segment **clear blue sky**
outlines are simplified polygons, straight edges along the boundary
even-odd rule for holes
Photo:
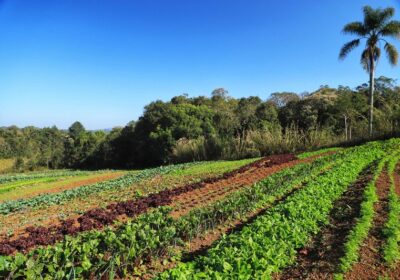
[[[332,86],[344,85],[355,86],[367,81],[367,76],[359,64],[360,49],[343,62],[338,61],[338,52],[343,43],[351,39],[340,32],[345,23],[362,18],[361,7],[368,4],[374,7],[394,6],[399,11],[395,18],[400,19],[400,5],[398,0],[325,0],[321,1],[311,0],[200,0],[47,0],[34,1],[20,0],[0,0],[0,93],[0,126],[15,124],[19,126],[34,125],[39,127],[56,125],[60,128],[67,128],[74,120],[80,120],[88,129],[97,129],[123,125],[141,115],[146,104],[157,99],[168,100],[175,95],[188,92],[190,96],[207,95],[216,87],[225,87],[233,97],[256,95],[265,100],[274,91],[312,91],[324,84]],[[384,56],[378,67],[377,74],[399,79],[400,68],[390,68]]]

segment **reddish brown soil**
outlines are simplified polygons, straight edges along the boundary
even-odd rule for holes
[[[287,155],[276,155],[267,157],[240,168],[231,172],[226,173],[219,177],[207,179],[202,182],[191,184],[173,189],[168,189],[136,200],[132,200],[114,203],[107,206],[106,209],[100,208],[91,209],[76,219],[70,219],[57,222],[48,227],[28,227],[24,233],[17,237],[4,239],[0,244],[0,254],[7,255],[20,251],[24,252],[38,245],[49,245],[63,239],[64,235],[74,235],[81,232],[93,229],[100,229],[107,225],[111,224],[116,220],[122,217],[134,217],[149,210],[147,209],[171,204],[173,199],[185,193],[190,193],[195,190],[217,185],[221,187],[220,181],[229,186],[237,181],[236,177],[240,177],[243,174],[259,174],[258,168],[269,168],[277,165],[281,165],[294,160],[295,156],[291,154]],[[260,174],[254,178],[250,175],[252,179],[248,182],[254,182],[257,178],[261,179]],[[307,160],[296,161],[296,163],[314,160],[312,158]],[[264,177],[270,174],[271,171],[265,173],[261,173]],[[275,172],[289,166],[276,169]]]
[[[394,174],[395,190],[398,196],[400,196],[400,165],[399,163],[396,167]]]
[[[335,202],[334,206],[329,216],[329,224],[323,228],[320,233],[316,235],[306,247],[299,250],[297,255],[296,264],[286,269],[281,273],[273,278],[278,279],[331,279],[338,265],[340,257],[343,255],[343,245],[349,232],[353,228],[356,219],[359,215],[363,192],[365,187],[372,178],[371,169],[366,169],[359,177],[357,181],[352,185],[348,189],[339,200]]]
[[[170,214],[176,218],[186,214],[193,209],[221,199],[231,193],[241,188],[250,186],[255,183],[269,176],[286,168],[289,168],[301,163],[314,161],[316,157],[311,157],[309,158],[300,160],[300,159],[295,160],[276,165],[266,165],[250,169],[247,172],[241,173],[234,177],[222,180],[205,185],[203,188],[193,190],[193,191],[185,193],[174,198],[172,206],[175,210]]]

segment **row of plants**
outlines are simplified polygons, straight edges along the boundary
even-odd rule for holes
[[[5,277],[34,279],[39,276],[60,279],[67,278],[73,275],[77,279],[93,276],[100,278],[106,273],[111,278],[116,273],[123,275],[133,270],[148,257],[163,255],[167,252],[169,247],[202,233],[207,229],[212,228],[223,221],[241,216],[261,206],[266,206],[306,180],[316,176],[334,160],[339,158],[338,154],[325,159],[320,159],[311,164],[302,164],[272,175],[251,188],[247,188],[240,192],[232,194],[222,201],[204,208],[195,210],[177,220],[172,219],[168,214],[171,209],[161,207],[151,212],[139,216],[135,220],[114,228],[107,228],[103,231],[90,231],[73,237],[67,236],[64,241],[45,248],[38,248],[25,255],[18,253],[14,256],[0,256],[0,276]]]
[[[96,208],[88,210],[76,220],[80,223],[76,224],[75,219],[71,219],[63,220],[60,224],[52,225],[45,227],[30,227],[26,229],[26,234],[22,235],[17,238],[11,237],[5,239],[0,242],[0,254],[11,254],[17,251],[26,251],[38,245],[49,245],[61,240],[66,235],[75,235],[78,233],[94,229],[100,229],[113,223],[121,214],[131,218],[146,212],[151,208],[168,205],[172,203],[172,199],[177,196],[203,187],[208,183],[212,183],[235,176],[237,174],[246,172],[253,168],[258,168],[261,166],[271,166],[287,162],[294,159],[293,155],[287,155],[276,155],[270,156],[243,166],[235,170],[227,172],[219,176],[205,179],[200,182],[192,183],[179,187],[164,190],[134,199],[113,203],[104,208]]]
[[[383,257],[386,263],[390,266],[394,266],[400,259],[400,200],[395,188],[394,174],[399,158],[394,156],[390,162],[389,160],[388,167],[388,171],[390,178],[390,190],[388,198],[389,207],[388,218],[384,228],[384,233],[386,240],[383,250]]]
[[[378,201],[378,197],[376,193],[376,182],[386,164],[389,159],[387,156],[380,161],[373,173],[373,178],[367,185],[364,191],[363,195],[363,199],[360,208],[360,215],[357,219],[354,228],[350,232],[346,239],[344,246],[344,252],[343,256],[339,259],[339,273],[335,274],[335,279],[342,279],[342,274],[350,270],[353,264],[358,260],[359,256],[359,251],[362,244],[365,239],[368,235],[369,231],[373,224],[373,220],[375,215],[374,204]]]
[[[45,206],[60,204],[72,199],[79,197],[85,197],[91,194],[110,190],[114,190],[128,187],[134,184],[157,175],[165,174],[174,170],[188,167],[199,163],[184,163],[186,164],[171,165],[148,169],[143,170],[137,173],[129,173],[118,178],[111,180],[88,185],[86,185],[56,193],[39,195],[31,198],[7,201],[0,204],[0,214],[4,215],[15,212],[21,211],[27,208],[32,208],[47,207]]]
[[[284,267],[293,263],[298,249],[302,248],[308,241],[312,235],[318,233],[322,224],[328,223],[328,216],[333,204],[366,167],[376,160],[384,156],[389,148],[394,144],[399,145],[398,140],[395,144],[393,141],[383,143],[373,142],[357,148],[352,153],[345,156],[342,162],[315,179],[309,182],[306,187],[300,189],[281,203],[268,210],[240,231],[223,237],[212,249],[208,250],[206,255],[198,257],[191,262],[183,263],[176,267],[161,274],[158,279],[270,279],[272,273],[278,272]]]
[[[81,170],[64,170],[54,171],[50,170],[48,171],[34,172],[14,174],[10,174],[0,175],[0,184],[3,184],[16,181],[22,181],[35,179],[46,178],[64,177],[77,176],[85,175],[94,174],[98,173],[111,172],[110,170],[87,171]]]
[[[315,151],[306,152],[298,154],[296,158],[303,159],[319,155],[330,152],[336,152],[342,149],[338,147],[332,147],[330,148],[326,148]]]
[[[363,201],[360,207],[360,215],[356,222],[356,224],[350,232],[344,245],[344,255],[341,257],[339,267],[339,273],[334,274],[336,279],[342,279],[344,273],[350,270],[352,266],[359,258],[359,251],[364,241],[367,237],[372,226],[375,213],[374,205],[378,201],[378,197],[376,193],[376,181],[387,164],[387,172],[393,173],[395,165],[398,159],[398,152],[388,156],[382,160],[380,162],[376,170],[375,170],[373,179],[367,186],[363,195]],[[391,234],[396,235],[396,225],[398,228],[398,220],[399,216],[395,217],[391,217],[391,215],[396,215],[397,209],[393,209],[394,212],[389,214],[389,218],[387,226],[385,230],[387,236],[391,236],[390,240],[385,249],[384,254],[388,261],[399,252],[392,251],[397,249],[393,247],[392,238],[397,238]],[[397,202],[392,201],[394,200],[393,194],[389,194],[390,207],[398,208]],[[390,188],[394,190],[393,174],[390,175],[392,183]]]
[[[44,178],[29,179],[31,180],[16,181],[9,183],[7,183],[0,185],[0,194],[9,192],[23,186],[32,185],[42,183],[48,183],[53,182],[58,180],[58,178],[56,177],[42,177]]]

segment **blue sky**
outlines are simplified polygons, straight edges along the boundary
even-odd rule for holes
[[[351,39],[340,32],[345,23],[362,19],[361,7],[367,4],[376,7],[394,6],[399,11],[395,18],[400,19],[400,5],[398,0],[332,0],[326,1],[300,0],[204,0],[200,1],[178,0],[43,0],[37,1],[15,0],[0,0],[0,126],[16,125],[20,126],[33,125],[40,127],[56,125],[60,128],[67,128],[74,120],[80,120],[88,129],[99,129],[122,125],[139,117],[145,105],[157,99],[168,100],[173,96],[187,92],[190,96],[209,95],[214,88],[225,87],[233,97],[256,95],[266,100],[271,92],[282,91],[302,92],[315,90],[321,85],[348,85],[353,87],[367,81],[367,76],[358,63],[361,47],[341,63],[338,59],[338,52],[343,43]],[[400,68],[391,68],[384,57],[379,64],[377,74],[399,79]]]

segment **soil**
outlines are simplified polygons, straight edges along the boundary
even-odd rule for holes
[[[398,196],[400,197],[400,162],[396,167],[394,174],[395,190]]]

